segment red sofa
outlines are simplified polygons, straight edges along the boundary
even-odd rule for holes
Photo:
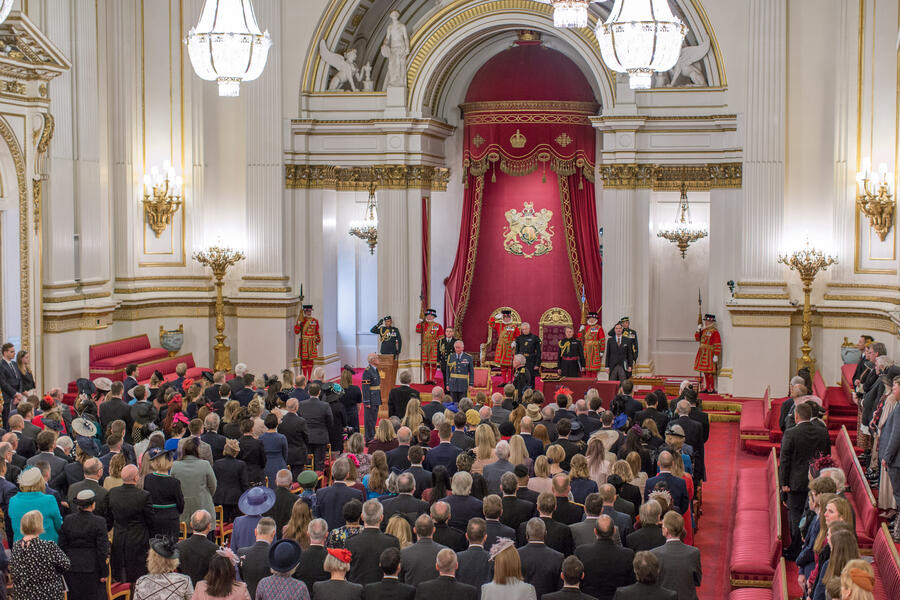
[[[768,423],[771,410],[770,390],[768,386],[762,399],[748,399],[743,402],[741,406],[741,415],[739,428],[742,448],[746,446],[746,440],[769,440],[769,428]]]
[[[869,549],[873,547],[873,543],[880,523],[878,513],[877,503],[857,457],[846,427],[842,427],[835,441],[832,451],[834,458],[846,475],[848,488],[847,498],[852,505],[856,516],[856,529],[860,548]]]
[[[139,366],[137,376],[139,383],[144,384],[149,383],[149,380],[154,371],[159,370],[164,376],[164,381],[170,381],[176,379],[175,369],[179,363],[185,363],[188,368],[186,373],[186,377],[195,380],[201,376],[202,372],[211,370],[209,369],[196,367],[192,354],[186,354],[173,357],[168,357],[161,359]]]
[[[732,591],[729,595],[729,600],[789,600],[787,574],[785,560],[781,557],[772,582],[771,590],[763,588],[740,588]]]
[[[874,559],[873,563],[876,577],[874,593],[876,600],[891,600],[897,598],[897,592],[900,588],[900,556],[886,524],[882,524],[875,538],[873,549]]]
[[[775,450],[772,449],[765,468],[744,468],[739,471],[737,482],[737,502],[732,544],[729,565],[731,584],[736,587],[770,587],[781,557],[782,547],[781,530],[782,526],[778,479],[778,468]]]
[[[132,363],[142,365],[168,356],[168,352],[161,348],[152,348],[148,336],[144,334],[109,342],[91,345],[89,349],[89,366],[90,378],[105,377],[115,381],[124,379],[124,371],[127,365]]]

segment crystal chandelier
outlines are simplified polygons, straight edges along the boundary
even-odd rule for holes
[[[374,254],[378,236],[378,223],[375,190],[374,185],[369,187],[369,194],[366,209],[366,215],[364,220],[355,220],[350,222],[349,234],[367,242],[370,250],[370,254]]]
[[[10,13],[14,3],[14,0],[0,0],[0,23],[4,22]]]
[[[705,227],[693,225],[690,215],[686,184],[682,182],[681,189],[681,194],[678,209],[678,217],[675,223],[668,228],[660,229],[657,234],[657,237],[665,239],[677,245],[680,251],[683,261],[686,257],[686,252],[690,244],[707,236],[708,232]]]
[[[553,8],[554,26],[558,28],[582,28],[588,26],[588,7],[592,0],[538,0],[546,4],[551,4]]]
[[[674,66],[679,56],[686,29],[685,25],[672,13],[667,0],[616,0],[606,22],[598,24],[595,32],[600,44],[601,54],[607,66],[617,72],[628,73],[630,88],[635,89],[650,89],[653,71],[667,71]]]
[[[271,41],[268,31],[261,32],[256,20],[250,0],[206,0],[197,25],[189,31],[184,41],[187,46],[193,68],[199,77],[208,81],[217,80],[219,96],[239,96],[240,82],[253,80],[259,77],[265,66]]]

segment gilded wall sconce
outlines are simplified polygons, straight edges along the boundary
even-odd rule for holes
[[[142,202],[145,218],[150,227],[158,239],[172,222],[172,218],[182,205],[182,188],[183,180],[181,176],[176,176],[171,164],[168,160],[164,162],[162,170],[154,166],[149,174],[145,174],[143,179],[144,187],[144,193]]]
[[[886,163],[881,163],[879,171],[875,173],[871,172],[871,163],[869,158],[864,158],[862,165],[862,170],[856,175],[859,189],[856,201],[857,208],[869,219],[870,225],[878,235],[881,241],[885,240],[891,228],[896,204],[891,192],[892,174],[887,171]]]

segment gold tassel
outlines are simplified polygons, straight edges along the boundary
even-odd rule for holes
[[[583,178],[579,177],[579,181],[578,188],[579,190],[583,190],[584,189],[583,184]]]
[[[542,176],[542,183],[546,183],[547,179],[546,178],[546,162],[543,163]]]
[[[492,174],[491,181],[492,183],[496,183],[496,163],[492,163]]]

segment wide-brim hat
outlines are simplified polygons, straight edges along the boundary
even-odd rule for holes
[[[21,472],[18,478],[18,483],[19,487],[33,486],[38,484],[43,478],[41,470],[36,467],[30,467]]]
[[[76,443],[79,448],[85,453],[93,457],[97,457],[99,453],[98,452],[97,447],[94,443],[93,438],[80,435],[76,436]]]
[[[526,406],[526,415],[534,421],[540,420],[541,416],[540,407],[537,403],[533,403]]]
[[[174,451],[170,449],[168,449],[157,447],[152,447],[147,450],[148,457],[151,461],[162,455],[167,455],[171,457]]]
[[[271,544],[268,554],[268,563],[271,570],[276,572],[283,573],[292,572],[299,565],[301,558],[302,550],[299,544],[292,539],[287,538],[283,538]]]
[[[95,436],[97,432],[97,426],[91,421],[82,417],[72,420],[71,426],[77,436],[85,436],[83,437],[91,438]]]
[[[41,420],[41,422],[45,429],[49,429],[58,432],[62,432],[63,428],[63,424],[61,422],[54,419],[49,419],[45,418]]]
[[[94,385],[99,391],[109,392],[111,388],[112,382],[109,378],[105,377],[99,377],[93,380]]]
[[[140,401],[131,406],[130,415],[132,419],[135,423],[143,425],[147,424],[155,420],[157,414],[157,410],[152,403],[145,401]]]
[[[318,479],[318,475],[315,471],[311,470],[306,470],[297,475],[297,482],[302,486],[306,488],[311,488],[317,483]]]
[[[577,420],[572,420],[570,433],[568,437],[571,441],[577,441],[582,440],[585,432],[581,422]]]
[[[238,507],[241,512],[246,515],[261,515],[269,510],[275,504],[276,498],[274,490],[267,487],[260,486],[256,486],[250,488],[242,494],[238,502]]]
[[[210,371],[204,371],[201,373],[201,377],[206,380],[210,383],[214,383],[214,377],[212,372]]]
[[[510,437],[516,433],[514,423],[507,421],[503,421],[498,427],[501,436]]]

